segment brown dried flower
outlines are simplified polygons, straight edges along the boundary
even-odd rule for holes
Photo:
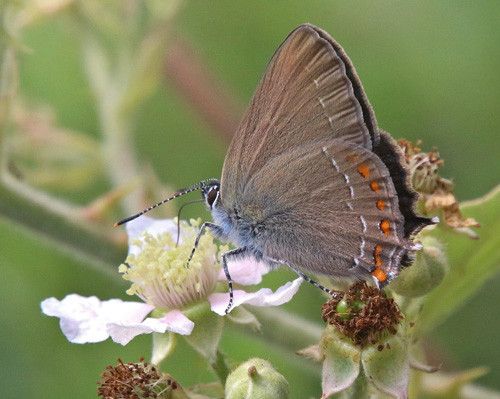
[[[106,399],[140,399],[155,398],[153,399],[187,398],[179,384],[172,378],[166,374],[159,373],[156,366],[146,363],[141,359],[139,363],[124,363],[118,358],[119,364],[116,366],[108,366],[105,371],[101,374],[103,381],[98,382],[98,395]],[[175,395],[177,391],[181,395]]]
[[[472,238],[477,238],[477,235],[469,227],[480,227],[480,224],[472,218],[464,218],[461,213],[458,201],[453,193],[454,187],[454,183],[450,180],[441,177],[438,173],[438,168],[445,163],[439,156],[438,152],[422,152],[418,146],[422,143],[418,140],[415,144],[402,138],[397,144],[402,148],[407,163],[411,173],[411,179],[413,187],[420,195],[420,201],[423,206],[423,210],[425,213],[433,211],[442,211],[442,219],[445,225]]]
[[[376,343],[381,337],[388,333],[396,334],[398,325],[403,317],[394,299],[387,297],[385,292],[377,288],[368,286],[365,282],[361,282],[350,287],[348,291],[336,291],[337,295],[323,305],[322,310],[323,316],[323,320],[337,327],[341,333],[349,337],[357,344],[363,346]]]

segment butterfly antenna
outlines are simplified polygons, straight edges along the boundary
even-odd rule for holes
[[[184,207],[184,206],[195,203],[201,202],[205,201],[202,199],[198,199],[200,200],[195,200],[184,203],[179,209],[178,211],[177,218],[178,222],[177,223],[177,235],[176,246],[180,245],[179,244],[180,234],[180,218],[181,212]]]
[[[200,182],[193,186],[184,189],[179,191],[173,196],[162,201],[134,215],[128,217],[119,221],[119,222],[115,223],[114,227],[117,227],[135,219],[165,203],[177,198],[185,194],[198,190],[205,188],[208,183],[214,182],[214,178],[209,180],[205,180]]]

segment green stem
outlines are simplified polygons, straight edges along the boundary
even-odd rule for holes
[[[133,121],[135,114],[131,112],[123,112],[122,105],[125,101],[124,97],[130,84],[131,66],[133,59],[127,51],[114,62],[99,41],[97,36],[90,27],[82,24],[83,36],[83,47],[85,67],[87,77],[96,99],[97,108],[103,139],[103,158],[108,165],[107,170],[113,187],[119,187],[137,179],[139,175],[132,138],[133,132]],[[140,191],[135,191],[126,197],[123,202],[125,210],[127,214],[136,212],[140,203]]]
[[[364,372],[360,369],[360,373],[352,385],[348,388],[349,396],[347,397],[355,399],[370,398],[372,393],[368,386]]]
[[[13,44],[13,39],[10,35],[5,25],[9,16],[9,12],[10,8],[8,4],[3,4],[0,8],[0,97],[0,167],[4,170],[7,168],[4,151],[4,137],[9,118],[11,104],[17,90],[18,76],[18,70],[16,53]]]
[[[0,218],[8,222],[15,227],[26,229],[40,240],[49,241],[56,247],[76,258],[85,259],[85,262],[111,275],[116,275],[116,267],[124,259],[124,251],[110,241],[110,231],[94,226],[79,216],[78,209],[33,188],[16,179],[8,172],[6,155],[3,149],[3,140],[6,128],[9,122],[9,113],[12,100],[16,94],[18,74],[14,32],[7,32],[6,26],[2,25],[0,35],[0,162],[1,169],[0,190]],[[9,5],[2,5],[0,9],[0,20],[5,25],[10,9]]]
[[[30,233],[41,240],[48,241],[71,256],[77,258],[107,274],[120,279],[116,271],[117,267],[123,260],[125,256],[125,250],[119,247],[110,240],[110,231],[97,226],[93,226],[82,218],[78,218],[78,213],[66,204],[41,193],[17,181],[10,176],[4,173],[2,185],[0,187],[0,217],[16,227],[28,229]],[[57,211],[53,210],[60,207]],[[70,216],[73,211],[73,217]]]
[[[224,387],[228,374],[229,374],[229,370],[226,364],[224,355],[219,351],[218,350],[216,356],[216,360],[211,366],[215,372]]]

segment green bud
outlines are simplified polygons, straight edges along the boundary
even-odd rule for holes
[[[351,303],[352,308],[357,311],[361,311],[363,307],[365,304],[366,303],[360,300],[353,300]]]
[[[287,399],[289,396],[289,385],[286,379],[274,369],[268,361],[257,358],[253,358],[237,367],[227,378],[225,390],[225,399]]]
[[[441,283],[448,269],[446,254],[441,243],[434,237],[424,235],[420,238],[423,245],[423,249],[417,253],[416,260],[413,265],[402,270],[400,274],[389,286],[390,290],[402,296],[411,297],[419,297],[424,295],[431,291]]]
[[[350,319],[350,315],[347,313],[349,309],[349,307],[346,300],[344,299],[342,299],[337,305],[336,310],[340,317],[344,319]]]

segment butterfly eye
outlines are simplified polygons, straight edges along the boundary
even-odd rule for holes
[[[208,188],[208,190],[204,193],[205,201],[208,207],[212,209],[214,205],[217,201],[219,196],[219,186],[217,185],[213,185]]]

